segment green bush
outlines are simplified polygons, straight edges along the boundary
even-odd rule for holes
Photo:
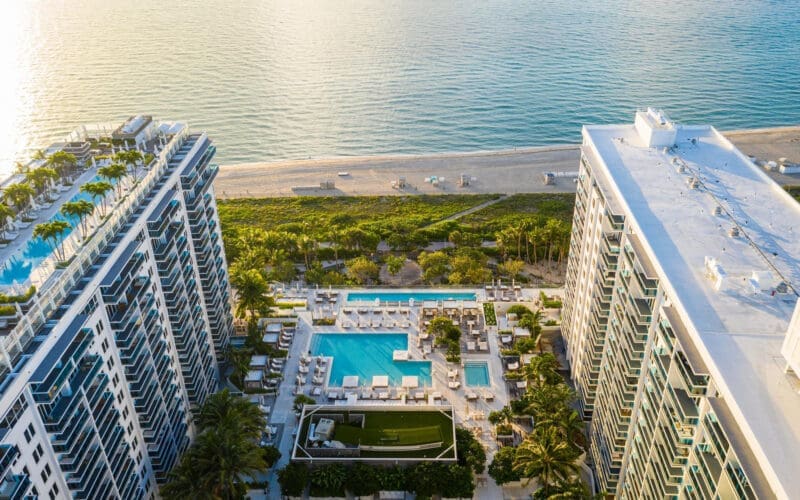
[[[17,303],[24,303],[30,300],[33,295],[35,294],[36,290],[36,286],[31,286],[24,294],[15,296],[13,295],[0,294],[0,304]]]
[[[492,462],[488,468],[488,473],[495,481],[499,485],[514,481],[519,481],[521,477],[520,473],[514,469],[514,461],[516,457],[516,448],[512,447],[501,447],[495,454]]]
[[[15,306],[13,305],[8,304],[4,305],[0,305],[0,316],[15,316],[17,311]]]
[[[278,482],[280,486],[282,494],[288,496],[301,496],[303,493],[309,480],[310,475],[308,467],[304,464],[300,463],[290,463],[285,467],[278,471]]]
[[[483,304],[484,315],[485,319],[485,324],[488,326],[496,326],[497,324],[496,315],[493,303],[487,302]]]

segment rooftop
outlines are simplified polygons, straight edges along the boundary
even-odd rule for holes
[[[686,324],[688,333],[773,486],[779,492],[800,491],[800,476],[796,472],[800,459],[800,400],[796,378],[784,372],[785,362],[780,351],[797,299],[796,291],[800,283],[800,205],[711,126],[678,126],[657,113],[639,112],[635,125],[584,126],[584,151],[594,165],[604,164],[612,179],[598,171],[598,186],[611,191],[630,216],[641,245],[650,258],[675,308]],[[641,131],[650,121],[653,129]]]

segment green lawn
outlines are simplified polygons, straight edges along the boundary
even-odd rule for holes
[[[428,450],[402,451],[362,451],[362,456],[371,458],[399,456],[410,458],[426,457],[430,458],[438,456],[453,444],[453,425],[450,416],[437,411],[423,411],[413,412],[397,411],[393,412],[373,411],[353,411],[353,414],[365,414],[365,422],[363,430],[360,425],[336,424],[333,439],[349,445],[388,446],[410,446],[442,442],[441,446]],[[308,420],[303,424],[303,433],[307,432]],[[348,412],[343,412],[346,421]],[[325,410],[326,415],[332,413]]]

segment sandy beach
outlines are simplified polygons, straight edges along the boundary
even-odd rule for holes
[[[578,167],[579,149],[578,145],[558,145],[523,149],[467,153],[448,153],[413,156],[388,156],[348,157],[223,165],[215,182],[216,195],[221,198],[258,197],[363,195],[409,195],[418,194],[572,192],[574,187],[573,179]],[[800,126],[775,128],[729,131],[723,133],[745,154],[767,161],[785,158],[800,163]],[[800,175],[785,175],[769,172],[780,184],[800,184]],[[545,172],[553,172],[557,175],[555,184],[546,186],[542,180]],[[402,176],[407,185],[403,188],[392,187]],[[463,173],[469,180],[469,186],[458,185]],[[332,181],[332,188],[320,189],[320,183]],[[434,176],[441,181],[435,185],[425,180]]]

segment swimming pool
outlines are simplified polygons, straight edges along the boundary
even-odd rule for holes
[[[487,387],[491,385],[489,376],[488,365],[486,362],[464,362],[465,383],[467,386],[480,387]]]
[[[431,386],[431,361],[393,361],[392,356],[394,350],[408,350],[408,335],[403,333],[317,333],[312,337],[310,349],[311,355],[333,356],[329,382],[330,386],[340,386],[345,376],[357,375],[362,386],[371,384],[374,375],[387,375],[391,385],[400,385],[403,376],[418,376],[420,386]]]
[[[39,238],[31,237],[24,245],[10,256],[2,265],[0,269],[0,287],[25,283],[34,269],[53,253],[53,249],[49,243]],[[79,218],[67,217],[58,212],[47,221],[62,220],[67,222],[71,225],[63,234],[63,239],[66,239],[79,222]],[[86,200],[92,202],[91,196],[86,193],[79,192],[68,201]],[[97,176],[88,182],[106,180]]]
[[[347,298],[347,302],[373,302],[377,299],[383,302],[407,302],[411,299],[420,302],[427,300],[465,300],[472,301],[476,300],[476,294],[473,292],[465,292],[447,291],[445,292],[349,292]]]

